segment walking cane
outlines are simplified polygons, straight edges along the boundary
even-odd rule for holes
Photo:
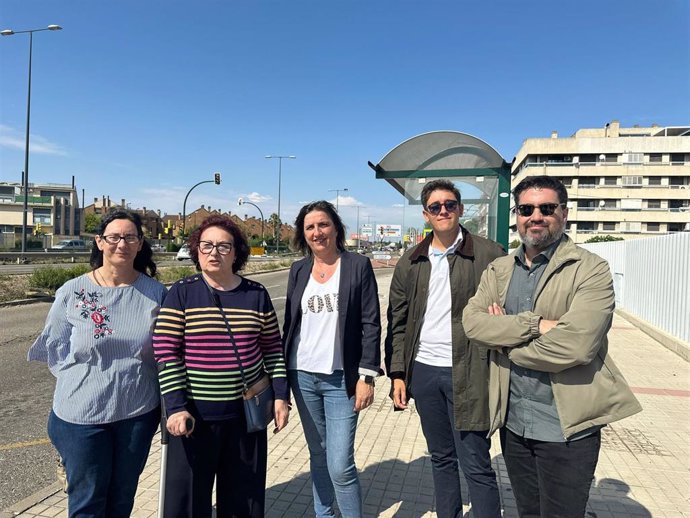
[[[160,479],[159,484],[158,518],[163,518],[164,516],[165,492],[166,486],[165,487],[167,466],[167,450],[169,439],[169,432],[167,431],[166,420],[165,405],[163,400],[161,400],[161,419],[160,423],[161,439]]]
[[[161,419],[160,423],[161,439],[160,479],[159,484],[158,518],[164,518],[165,495],[166,489],[167,455],[167,451],[169,440],[169,433],[166,424],[167,420],[165,410],[165,405],[163,399],[161,402]],[[189,417],[185,422],[185,426],[186,430],[192,430],[194,426],[194,421]]]

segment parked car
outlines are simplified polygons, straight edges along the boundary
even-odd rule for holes
[[[188,246],[187,245],[183,245],[179,250],[177,253],[176,258],[179,261],[186,260],[190,260],[191,258]]]
[[[85,251],[89,248],[84,240],[61,240],[51,248],[55,250],[78,251]]]
[[[164,245],[160,244],[152,244],[151,247],[152,251],[155,252],[166,252],[166,248]]]

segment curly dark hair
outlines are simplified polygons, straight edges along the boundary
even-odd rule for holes
[[[292,241],[292,245],[293,249],[300,252],[304,255],[311,255],[312,253],[306,241],[304,233],[304,221],[308,213],[315,211],[320,211],[326,213],[332,221],[336,230],[336,247],[341,252],[345,252],[345,227],[334,206],[329,202],[324,200],[320,200],[305,205],[301,208],[295,221],[295,234]]]
[[[201,271],[199,260],[199,253],[198,249],[201,235],[207,229],[211,227],[217,227],[222,229],[229,233],[233,238],[233,247],[235,251],[235,260],[231,267],[234,274],[243,268],[249,258],[250,252],[249,246],[244,234],[240,228],[230,217],[221,215],[211,215],[202,222],[201,225],[192,232],[187,241],[191,259],[195,263],[197,271]]]
[[[451,181],[443,179],[438,179],[426,183],[422,189],[420,198],[424,209],[426,210],[427,206],[427,202],[433,191],[440,190],[453,193],[459,203],[461,203],[461,195],[458,189]]]
[[[150,245],[143,235],[143,229],[141,217],[137,214],[130,211],[119,209],[115,209],[106,214],[101,220],[95,235],[102,236],[106,228],[113,220],[124,219],[131,221],[135,226],[137,230],[137,234],[142,241],[142,246],[134,260],[134,269],[150,277],[155,277],[158,268],[152,258],[153,253]],[[90,259],[90,264],[93,270],[97,269],[103,265],[103,254],[94,240],[92,245],[92,249]]]
[[[559,203],[564,204],[568,203],[568,193],[566,188],[560,179],[546,175],[541,175],[537,176],[529,176],[525,178],[519,183],[515,187],[512,192],[514,201],[516,205],[519,204],[520,194],[530,188],[543,189],[549,189],[554,190],[557,194],[559,199]]]

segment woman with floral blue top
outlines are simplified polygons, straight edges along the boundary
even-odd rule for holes
[[[43,331],[29,351],[28,360],[45,361],[57,380],[52,408],[48,421],[48,434],[63,461],[67,476],[69,517],[100,517],[117,518],[130,516],[139,477],[143,470],[160,416],[158,382],[152,346],[152,333],[155,319],[166,293],[165,287],[153,278],[156,269],[150,245],[144,240],[140,216],[126,211],[114,211],[103,218],[94,241],[91,257],[92,272],[66,282],[57,292]]]

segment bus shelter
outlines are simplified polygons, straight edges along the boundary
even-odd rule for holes
[[[425,183],[437,179],[451,180],[460,192],[465,209],[461,222],[469,231],[496,241],[508,249],[510,194],[510,166],[495,149],[481,139],[465,133],[450,131],[436,131],[415,136],[395,147],[382,158],[378,164],[368,163],[376,173],[376,178],[385,180],[404,197],[404,209],[409,206],[407,224],[403,230],[404,240],[413,244],[424,234],[417,224],[421,218],[421,204],[420,195]]]

